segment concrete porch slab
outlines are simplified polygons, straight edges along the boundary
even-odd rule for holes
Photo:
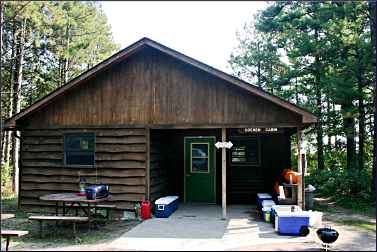
[[[255,206],[237,205],[232,205],[228,207],[228,216],[227,220],[221,220],[221,207],[216,205],[192,204],[182,204],[177,211],[168,218],[154,218],[143,222],[111,243],[111,248],[115,250],[120,250],[124,249],[131,250],[229,250],[237,248],[252,246],[260,244],[267,244],[293,242],[313,242],[312,234],[306,237],[281,236],[276,233],[271,224],[255,220]]]

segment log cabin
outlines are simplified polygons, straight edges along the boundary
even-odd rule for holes
[[[39,200],[40,195],[62,192],[78,192],[80,178],[84,178],[90,183],[105,183],[110,185],[111,201],[121,211],[133,209],[135,203],[144,200],[153,201],[163,195],[179,195],[182,202],[202,202],[222,205],[224,219],[226,215],[226,205],[234,203],[254,204],[257,192],[271,192],[275,181],[284,168],[291,168],[291,136],[297,133],[297,147],[300,143],[302,129],[316,123],[317,118],[310,112],[241,80],[147,38],[143,38],[93,67],[7,120],[4,129],[19,132],[20,148],[19,205],[29,210],[53,207]],[[296,169],[301,173],[298,185],[297,204],[304,205],[304,184],[300,148],[297,148],[299,161]],[[229,149],[215,147],[215,142],[232,142],[233,146]]]

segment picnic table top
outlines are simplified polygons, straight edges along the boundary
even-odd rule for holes
[[[96,203],[105,201],[109,199],[111,197],[109,196],[103,198],[99,198],[94,200],[89,200],[84,196],[77,195],[76,193],[59,193],[57,194],[51,194],[45,195],[40,197],[40,200],[45,201],[64,202],[70,202],[89,203]]]
[[[8,214],[2,213],[1,216],[1,220],[5,220],[8,219],[16,217],[15,216],[15,214]]]
[[[20,237],[28,234],[29,232],[30,231],[16,230],[1,230],[0,235],[3,236],[13,236]]]

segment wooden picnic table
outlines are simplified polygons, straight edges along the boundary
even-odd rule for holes
[[[3,228],[0,232],[0,236],[6,238],[6,247],[5,251],[7,251],[9,250],[10,238],[13,237],[21,237],[26,235],[29,234],[29,231],[15,230],[3,230]]]
[[[106,197],[94,199],[95,200],[88,200],[85,196],[81,196],[76,193],[59,193],[57,194],[51,194],[45,195],[40,197],[40,200],[44,201],[55,202],[56,210],[56,215],[59,215],[59,204],[62,203],[62,215],[65,216],[71,208],[76,208],[76,217],[78,214],[78,209],[82,210],[88,218],[89,226],[89,230],[90,228],[91,215],[90,208],[96,208],[97,204],[101,202],[107,201],[110,197],[110,195]]]

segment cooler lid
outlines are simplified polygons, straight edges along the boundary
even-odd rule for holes
[[[166,197],[162,197],[156,200],[155,203],[156,204],[160,204],[158,205],[162,204],[166,205],[169,204],[174,201],[178,199],[180,197],[176,196],[164,196]]]

